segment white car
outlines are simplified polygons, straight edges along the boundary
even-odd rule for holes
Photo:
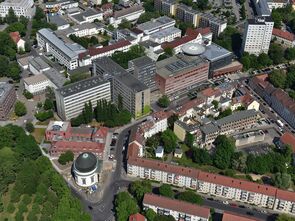
[[[230,203],[227,201],[223,201],[223,204],[228,205]]]

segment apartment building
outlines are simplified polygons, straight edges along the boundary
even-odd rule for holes
[[[272,36],[273,27],[274,23],[269,15],[266,17],[257,17],[254,19],[248,19],[245,25],[245,28],[243,36],[242,50],[243,52],[247,52],[250,54],[258,55],[262,53],[266,53],[267,54],[269,49],[270,43]]]
[[[157,70],[156,77],[156,83],[161,93],[169,96],[185,90],[189,89],[195,85],[199,84],[204,81],[208,80],[209,62],[202,58],[198,56],[175,55],[175,56],[165,59],[161,61],[157,62],[156,66]]]
[[[210,28],[213,34],[213,37],[217,37],[224,31],[227,26],[227,22],[222,20],[221,20],[213,15],[209,13],[202,13],[199,21],[199,26],[203,28],[207,27],[211,27]]]
[[[140,158],[138,153],[140,145],[129,145],[128,152],[127,173],[129,176],[158,181],[176,186],[188,188],[195,190],[198,192],[215,196],[231,200],[249,204],[264,208],[270,209],[295,215],[295,192],[291,192],[278,189],[278,188],[267,185],[263,185],[256,183],[224,176],[217,174],[209,173],[198,170],[197,169],[178,166],[151,159]]]
[[[157,195],[150,193],[146,193],[144,196],[143,200],[143,204],[144,210],[151,209],[160,215],[169,215],[173,216],[175,220],[198,221],[208,221],[210,216],[210,209],[206,207],[202,207],[195,204],[190,203],[162,196]]]
[[[150,91],[156,90],[155,78],[156,70],[156,62],[154,61],[150,58],[146,56],[142,56],[144,57],[137,58],[132,60],[128,62],[128,69],[133,71],[131,71],[134,77],[135,77],[144,84],[152,90]]]
[[[224,211],[222,217],[222,221],[231,221],[235,220],[244,221],[259,221],[261,220],[254,217],[245,216],[240,214],[236,214],[231,212]]]
[[[14,12],[17,17],[23,16],[30,19],[35,15],[36,8],[33,0],[7,0],[0,3],[0,17],[6,17],[8,14],[10,8],[12,8]]]
[[[13,85],[9,84],[6,82],[0,82],[0,120],[7,120],[9,114],[11,109],[13,106],[16,100],[16,94]]]
[[[78,44],[74,43],[67,43],[62,40],[50,29],[45,28],[40,30],[37,33],[37,38],[38,46],[42,48],[45,52],[49,52],[60,64],[65,66],[67,69],[71,70],[75,69],[79,66],[78,57],[79,54],[86,51],[83,47]]]
[[[215,140],[218,135],[228,134],[251,127],[251,126],[257,122],[258,113],[253,109],[249,110],[240,111],[233,114],[210,123],[206,125],[199,127],[202,132],[202,143],[205,145],[211,145]]]
[[[284,31],[280,29],[273,28],[272,35],[272,39],[276,41],[277,43],[282,45],[283,46],[288,48],[290,47],[294,47],[295,45],[295,35],[293,33],[286,31]]]
[[[114,102],[118,104],[119,95],[123,98],[123,107],[131,113],[133,117],[138,118],[143,116],[149,114],[150,110],[150,89],[140,81],[126,71],[118,74],[112,77],[112,98]]]
[[[178,6],[177,4],[176,14],[176,18],[184,22],[193,24],[194,27],[198,27],[199,26],[200,14],[200,13],[188,6],[182,3],[181,2]]]
[[[72,118],[77,117],[82,111],[86,102],[91,102],[93,107],[97,106],[96,105],[98,100],[104,99],[110,102],[111,98],[111,86],[109,81],[105,81],[101,80],[99,76],[95,76],[72,84],[70,84],[65,86],[59,89],[55,90],[55,94],[57,107],[57,112],[60,117],[64,120],[68,120]]]
[[[161,2],[161,13],[165,15],[172,16],[170,15],[175,16],[176,14],[176,8],[178,7],[177,5],[177,1],[175,0],[164,0],[162,1]]]

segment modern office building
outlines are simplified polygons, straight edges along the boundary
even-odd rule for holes
[[[194,86],[208,80],[209,62],[199,56],[174,55],[175,56],[165,59],[156,63],[156,83],[161,93],[170,96],[173,94],[175,95],[179,92],[184,90],[188,90]]]
[[[65,66],[67,69],[72,70],[78,67],[79,66],[78,57],[79,54],[86,51],[83,47],[76,43],[67,43],[60,39],[52,30],[46,28],[39,30],[37,33],[37,38],[38,46],[42,48],[45,52],[51,53],[52,56],[56,59],[57,59],[60,64]]]
[[[262,53],[266,53],[267,54],[269,49],[270,43],[272,36],[273,27],[274,23],[269,15],[268,17],[257,17],[254,19],[248,19],[245,25],[245,28],[243,37],[242,50],[243,52],[247,52],[250,54],[258,55]]]
[[[104,99],[110,102],[111,98],[111,87],[109,81],[102,81],[99,76],[95,76],[72,84],[70,84],[65,86],[59,89],[55,90],[56,101],[57,107],[57,112],[60,117],[64,120],[68,120],[72,118],[77,117],[82,111],[86,102],[91,102],[93,107],[97,106],[97,101]]]
[[[121,96],[123,101],[123,107],[131,113],[133,117],[138,118],[143,116],[149,114],[150,110],[150,89],[144,84],[129,73],[125,71],[125,73],[121,73],[113,76],[112,81],[112,99],[117,105],[118,103],[119,96]]]
[[[16,94],[14,88],[11,84],[9,84],[6,82],[0,82],[0,120],[7,120],[8,115],[16,100]]]
[[[200,13],[199,13],[195,10],[188,6],[182,3],[181,2],[178,6],[177,4],[176,14],[176,18],[177,18],[182,21],[188,23],[193,24],[194,27],[198,27],[199,25]]]
[[[149,209],[151,209],[156,213],[160,215],[169,215],[173,216],[175,220],[180,220],[201,221],[208,221],[210,216],[210,209],[206,207],[202,207],[195,204],[190,203],[162,196],[157,195],[150,193],[146,193],[144,196],[143,200],[143,204],[144,210]]]
[[[35,15],[36,8],[33,0],[7,0],[0,3],[0,17],[6,17],[8,14],[10,8],[12,8],[14,12],[17,17],[23,16],[30,19]]]
[[[132,70],[132,72],[133,76],[150,88],[152,91],[156,89],[155,79],[156,69],[156,62],[154,61],[150,58],[146,56],[142,56],[144,57],[137,58],[132,60],[128,62],[128,68]]]
[[[201,16],[199,23],[199,26],[203,28],[207,27],[211,27],[210,28],[213,34],[213,37],[217,37],[224,31],[227,26],[227,22],[223,20],[221,20],[213,15],[209,13],[202,13]]]

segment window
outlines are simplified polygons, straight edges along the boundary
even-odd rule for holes
[[[91,178],[91,181],[93,184],[94,180],[94,174]]]
[[[84,178],[82,178],[82,184],[86,185],[84,184],[86,184],[86,179]]]

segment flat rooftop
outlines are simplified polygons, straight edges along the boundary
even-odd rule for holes
[[[0,82],[0,104],[2,104],[6,98],[9,93],[12,88],[13,90],[13,86],[7,82]]]
[[[152,30],[164,26],[168,25],[170,23],[175,23],[175,20],[167,16],[163,16],[156,19],[152,19],[152,20],[138,25],[137,27],[139,30],[146,31]]]
[[[168,27],[170,28],[163,29],[156,32],[152,34],[151,33],[151,38],[162,38],[172,35],[172,34],[181,33],[181,30],[175,27]]]
[[[224,20],[222,20],[219,18],[210,13],[203,13],[202,15],[201,13],[201,17],[207,18],[210,22],[213,22],[221,25],[222,24],[228,23]]]
[[[154,61],[150,58],[147,56],[144,56],[137,58],[130,61],[129,62],[134,64],[132,65],[139,67],[143,67],[147,65],[154,64],[155,66],[155,61]]]
[[[211,43],[211,45],[206,46],[206,50],[205,51],[202,55],[203,56],[207,59],[212,62],[213,61],[221,59],[221,58],[233,55],[230,51],[214,43]]]
[[[109,57],[103,57],[96,59],[92,62],[101,69],[104,73],[112,75],[116,75],[124,73],[126,73],[126,70],[114,61]]]
[[[180,54],[179,54],[163,60],[156,63],[157,73],[158,74],[164,78],[167,78],[175,76],[181,73],[183,73],[183,71],[188,71],[192,70],[201,65],[208,63],[209,62],[199,56],[188,56]]]
[[[133,76],[127,72],[116,75],[115,74],[114,78],[132,90],[136,92],[139,92],[148,89],[148,87]]]
[[[66,81],[66,79],[64,75],[60,73],[55,69],[54,68],[50,68],[50,69],[43,72],[44,75],[55,85],[56,85],[57,89],[58,88],[64,87],[63,86]]]
[[[31,64],[34,68],[38,70],[38,71],[50,68],[50,66],[40,57],[34,57],[30,59],[29,60],[29,64]]]
[[[54,15],[54,16],[49,17],[50,23],[52,23],[58,26],[59,28],[59,26],[63,26],[69,24],[62,16],[58,15]]]
[[[39,75],[35,75],[30,77],[24,78],[24,82],[28,85],[32,85],[37,84],[44,81],[46,81],[49,79],[43,74],[37,74]]]
[[[109,83],[108,81],[100,80],[102,79],[98,76],[94,76],[94,77],[89,78],[81,81],[64,86],[61,88],[56,90],[57,93],[60,93],[63,97],[67,97],[83,91],[84,91],[102,84]]]

